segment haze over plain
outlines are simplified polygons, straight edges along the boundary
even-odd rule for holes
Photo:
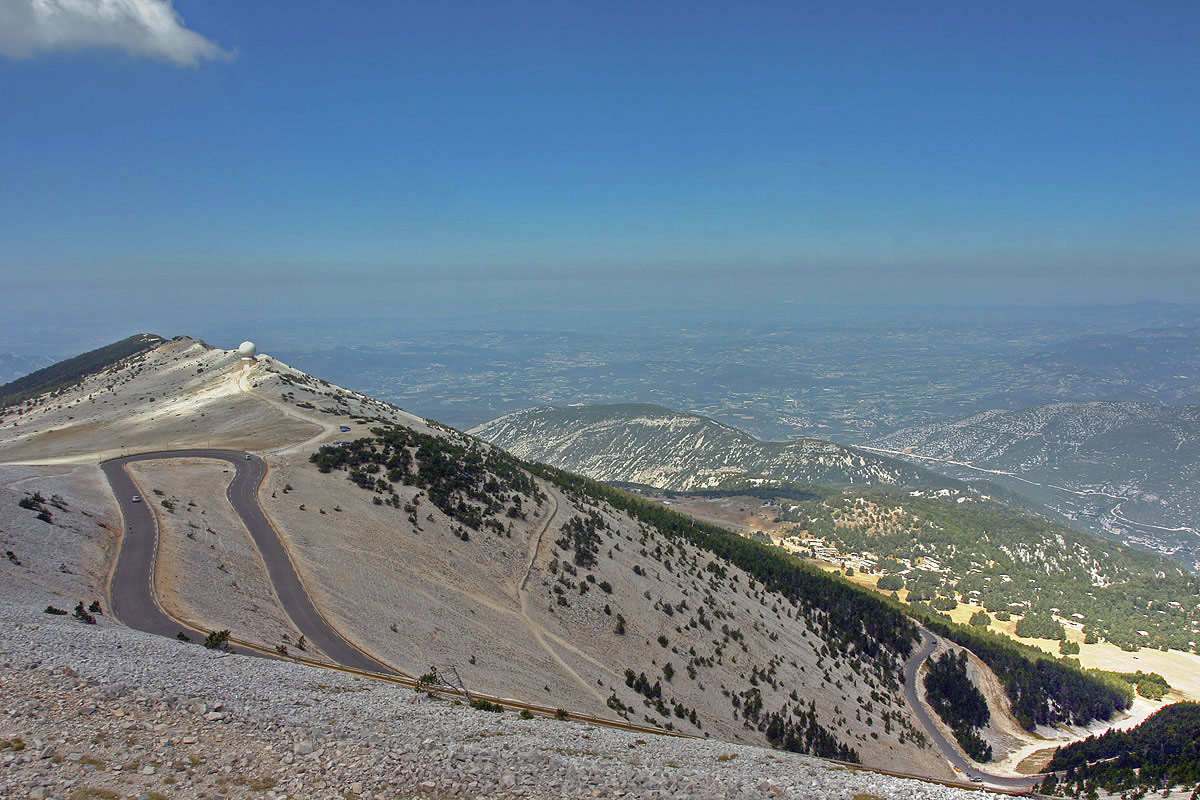
[[[68,355],[140,329],[220,338],[271,321],[393,315],[412,317],[567,309],[731,308],[746,314],[763,303],[1079,304],[1147,299],[1200,300],[1195,86],[1200,84],[1195,4],[1029,3],[992,7],[854,2],[827,7],[781,3],[545,4],[450,3],[338,8],[300,2],[282,16],[272,7],[152,0],[51,6],[7,0],[0,40],[0,99],[6,118],[0,150],[0,266],[8,299],[0,348],[20,350],[60,334],[54,355]]]

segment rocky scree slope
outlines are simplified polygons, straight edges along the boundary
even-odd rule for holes
[[[291,469],[289,501],[338,497],[337,532],[302,531],[295,512],[283,517],[306,569],[311,570],[333,616],[377,657],[408,670],[423,670],[427,664],[451,664],[472,688],[703,736],[757,743],[899,769],[943,770],[902,699],[897,676],[915,641],[915,626],[882,601],[754,543],[550,467],[522,463],[508,454],[455,431],[374,425],[371,436],[317,451],[308,470]],[[338,551],[358,553],[354,581],[338,580]]]
[[[848,624],[837,583],[775,564],[765,572],[743,553],[740,567],[681,534],[681,518],[665,525],[620,508],[563,478],[534,474],[514,459],[469,437],[298,372],[264,356],[251,366],[195,340],[179,339],[86,378],[73,388],[29,400],[0,432],[0,458],[59,466],[25,466],[9,500],[35,532],[11,536],[17,574],[30,566],[21,556],[44,524],[16,501],[51,480],[69,508],[90,497],[109,512],[83,535],[110,555],[119,523],[94,463],[121,452],[202,445],[272,448],[263,498],[318,606],[355,644],[416,675],[434,664],[456,666],[471,688],[706,736],[860,759],[868,764],[938,775],[945,763],[927,747],[896,687],[908,623],[892,617],[892,639],[868,635],[862,613]],[[336,465],[326,474],[306,458],[323,441],[361,435],[369,426],[398,432],[389,443],[357,444],[392,461],[403,449],[411,460],[392,480],[393,465],[360,465],[366,479],[346,480],[359,465]],[[104,576],[107,565],[91,552],[86,574]],[[215,592],[218,587],[191,581],[180,592]],[[319,451],[356,453],[355,445]],[[204,498],[178,496],[179,507]],[[295,453],[297,439],[314,442]],[[258,586],[248,599],[269,595]]]
[[[428,699],[407,689],[298,665],[213,653],[202,648],[130,631],[102,620],[95,627],[34,610],[47,596],[35,590],[20,590],[0,599],[0,689],[6,701],[0,724],[0,795],[16,798],[88,797],[255,798],[457,798],[670,797],[690,800],[861,797],[895,800],[965,800],[982,796],[977,792],[838,768],[814,758],[725,743],[647,736],[540,718],[522,720],[512,713],[495,714]]]

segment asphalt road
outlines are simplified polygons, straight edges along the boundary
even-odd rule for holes
[[[921,646],[905,665],[905,694],[918,719],[935,745],[951,765],[958,768],[966,780],[972,777],[979,778],[985,786],[1012,791],[1029,791],[1036,781],[1030,778],[1017,778],[994,775],[978,769],[975,763],[963,756],[934,723],[930,713],[920,701],[917,692],[923,690],[918,674],[920,667],[937,647],[937,639],[923,628],[920,632],[922,640]]]
[[[275,529],[269,522],[258,501],[258,489],[267,471],[267,465],[261,458],[238,451],[217,449],[195,449],[152,452],[128,456],[103,462],[101,466],[119,503],[126,528],[110,587],[111,610],[120,621],[132,628],[174,638],[182,627],[166,616],[156,602],[153,587],[157,540],[154,519],[146,498],[140,503],[133,502],[132,497],[139,492],[125,468],[129,462],[173,458],[205,458],[225,461],[235,467],[235,474],[227,490],[227,496],[262,555],[269,577],[284,609],[300,632],[329,658],[340,665],[368,671],[392,674],[392,670],[351,645],[318,612],[306,591]],[[206,633],[191,631],[189,635],[204,637]]]

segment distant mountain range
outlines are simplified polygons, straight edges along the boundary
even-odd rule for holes
[[[1032,355],[1023,363],[1014,365],[1009,380],[994,382],[991,389],[999,397],[1005,397],[1024,405],[1042,404],[1054,398],[1069,401],[1098,400],[1137,400],[1177,404],[1200,404],[1200,327],[1142,328],[1128,333],[1078,337]]]
[[[49,358],[27,357],[12,353],[0,353],[0,384],[4,384],[52,364],[54,360]]]
[[[919,458],[940,470],[963,477],[980,473],[967,466],[1006,473],[986,476],[1061,512],[1162,552],[1192,562],[1200,544],[1200,405],[1173,406],[1130,402],[1093,402],[1041,405],[1017,411],[993,410],[952,421],[907,428],[872,441],[874,447]]]
[[[766,442],[704,416],[679,412],[651,404],[621,404],[563,408],[543,407],[514,412],[475,427],[468,432],[527,460],[542,461],[603,481],[637,483],[678,491],[722,488],[757,480],[797,482],[831,485],[853,484],[947,486],[961,484],[929,470],[897,459],[823,441],[805,439],[789,442]]]
[[[1130,402],[1095,402],[1046,405],[1015,411],[991,410],[954,421],[907,428],[858,447],[807,439],[770,443],[701,415],[677,412],[649,403],[558,408],[542,407],[511,413],[474,428],[469,432],[528,460],[543,461],[604,481],[637,483],[675,491],[726,489],[771,482],[797,482],[826,485],[963,486],[964,480],[988,480],[994,496],[1073,521],[1079,527],[1106,534],[1176,559],[1195,570],[1200,559],[1200,406],[1175,406]]]

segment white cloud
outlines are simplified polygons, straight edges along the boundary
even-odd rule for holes
[[[148,57],[182,66],[194,66],[208,60],[229,60],[233,55],[202,36],[186,28],[169,0],[0,0],[0,54],[13,58],[27,58],[38,54],[91,48],[120,50],[130,55]]]

